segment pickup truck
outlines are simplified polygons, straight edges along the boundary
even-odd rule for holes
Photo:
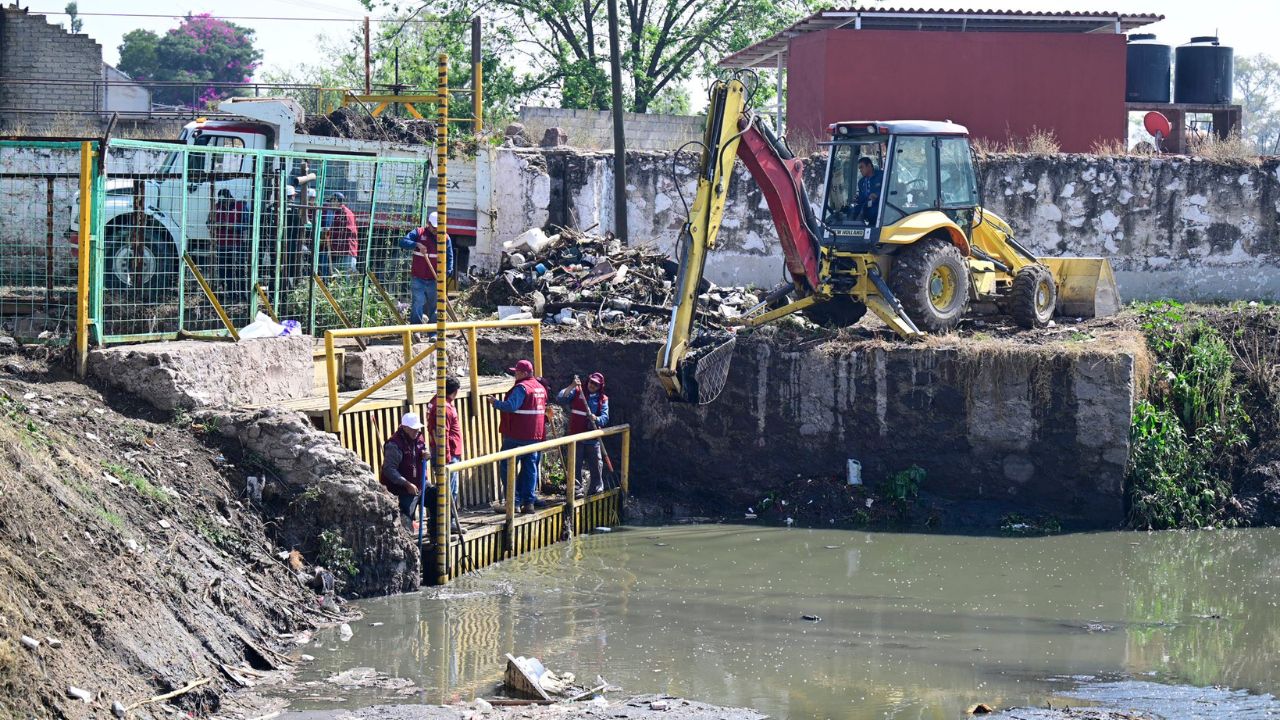
[[[307,161],[311,173],[324,175],[306,187],[315,188],[322,180],[324,195],[340,190],[356,216],[362,239],[372,223],[375,237],[402,234],[418,224],[422,203],[434,207],[436,182],[434,168],[435,146],[311,135],[299,131],[304,112],[289,98],[233,98],[222,102],[218,108],[232,117],[217,119],[201,118],[185,125],[176,142],[195,148],[279,150],[315,156]],[[208,219],[218,193],[223,190],[252,207],[254,197],[255,157],[231,153],[188,153],[185,186],[180,152],[169,152],[157,166],[153,165],[144,173],[111,175],[113,164],[109,159],[103,208],[106,283],[109,288],[164,289],[173,285],[178,262],[184,249],[199,263],[210,258],[212,247]],[[448,164],[448,229],[460,251],[475,244],[476,226],[475,164],[460,158]],[[303,158],[270,158],[262,174],[261,244],[274,246],[281,190],[289,178],[301,174]],[[383,163],[378,184],[380,190],[376,205],[372,198],[374,162],[350,162],[350,156],[417,159],[431,164],[429,186],[421,193],[419,163]],[[316,202],[305,193],[284,198],[287,205]],[[73,246],[78,244],[79,230],[74,221],[66,240]],[[185,200],[185,248],[179,226]]]

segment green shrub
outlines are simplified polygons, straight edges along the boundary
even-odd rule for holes
[[[1151,529],[1212,526],[1223,523],[1231,491],[1232,454],[1247,443],[1249,420],[1234,389],[1233,353],[1218,331],[1202,321],[1186,326],[1181,304],[1157,301],[1137,308],[1149,344],[1159,360],[1153,373],[1150,399],[1136,406],[1131,429],[1131,453],[1129,473],[1129,520],[1133,526]]]

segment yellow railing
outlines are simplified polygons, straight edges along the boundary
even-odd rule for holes
[[[414,355],[412,335],[416,333],[437,333],[437,324],[410,325],[331,329],[325,332],[326,373],[329,405],[329,430],[341,435],[341,415],[404,374],[407,403],[411,406],[417,403],[412,369],[435,353],[440,344],[438,340],[422,351]],[[398,368],[343,403],[339,393],[335,341],[344,338],[362,338],[375,336],[399,336],[402,342],[403,362]],[[541,322],[537,319],[520,320],[487,320],[444,323],[445,333],[466,332],[469,352],[469,378],[472,397],[478,397],[477,330],[528,327],[532,329],[533,361],[536,375],[542,375]]]
[[[576,446],[580,442],[616,435],[622,435],[620,459],[620,488],[625,497],[629,492],[629,474],[630,426],[625,424],[556,438],[452,463],[445,467],[446,473],[450,473],[508,461],[506,469],[506,534],[507,552],[513,552],[515,520],[515,487],[517,472],[515,460],[521,456],[567,446],[565,462],[565,504],[566,522],[572,523],[575,504],[576,472]]]

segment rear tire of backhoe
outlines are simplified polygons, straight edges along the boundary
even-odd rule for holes
[[[839,295],[828,300],[814,304],[802,311],[806,318],[821,326],[831,328],[840,328],[853,326],[864,316],[867,310],[866,306],[847,296]]]
[[[1015,275],[1009,298],[1009,311],[1016,324],[1027,329],[1041,328],[1046,327],[1054,315],[1057,299],[1057,291],[1056,282],[1050,270],[1044,265],[1037,264],[1024,267]]]
[[[895,258],[889,287],[908,315],[921,331],[933,333],[947,332],[955,328],[967,311],[970,298],[970,279],[967,263],[957,247],[949,241],[934,237],[922,239],[900,250]]]

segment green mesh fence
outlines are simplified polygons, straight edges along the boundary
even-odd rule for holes
[[[37,342],[67,343],[74,334],[76,322],[77,261],[74,228],[77,220],[81,154],[79,142],[32,142],[0,141],[0,326],[4,333],[24,343]]]
[[[398,320],[370,280],[370,272],[399,303],[408,302],[409,254],[398,247],[398,239],[424,220],[431,169],[426,147],[422,159],[288,153],[246,149],[236,144],[182,146],[124,140],[112,142],[106,157],[101,209],[96,219],[101,238],[101,298],[99,316],[105,343],[225,332],[225,327],[197,276],[199,272],[237,329],[253,321],[259,311],[273,310],[280,320],[297,320],[306,332],[317,334],[334,327],[394,324]],[[325,288],[338,304],[341,316],[324,295]],[[234,143],[239,139],[220,135],[215,142]]]
[[[410,253],[399,248],[399,239],[424,222],[434,203],[429,146],[420,157],[394,158],[247,150],[235,136],[210,136],[206,144],[183,145],[116,139],[92,165],[94,232],[90,278],[90,314],[94,341],[102,343],[168,339],[189,335],[226,335],[226,328],[198,277],[203,278],[235,327],[242,328],[263,312],[299,322],[306,333],[318,334],[329,328],[396,324],[408,318]],[[5,332],[26,341],[69,342],[75,328],[81,146],[78,142],[10,141],[0,141],[0,324]],[[343,312],[336,311],[323,293],[326,289]]]

